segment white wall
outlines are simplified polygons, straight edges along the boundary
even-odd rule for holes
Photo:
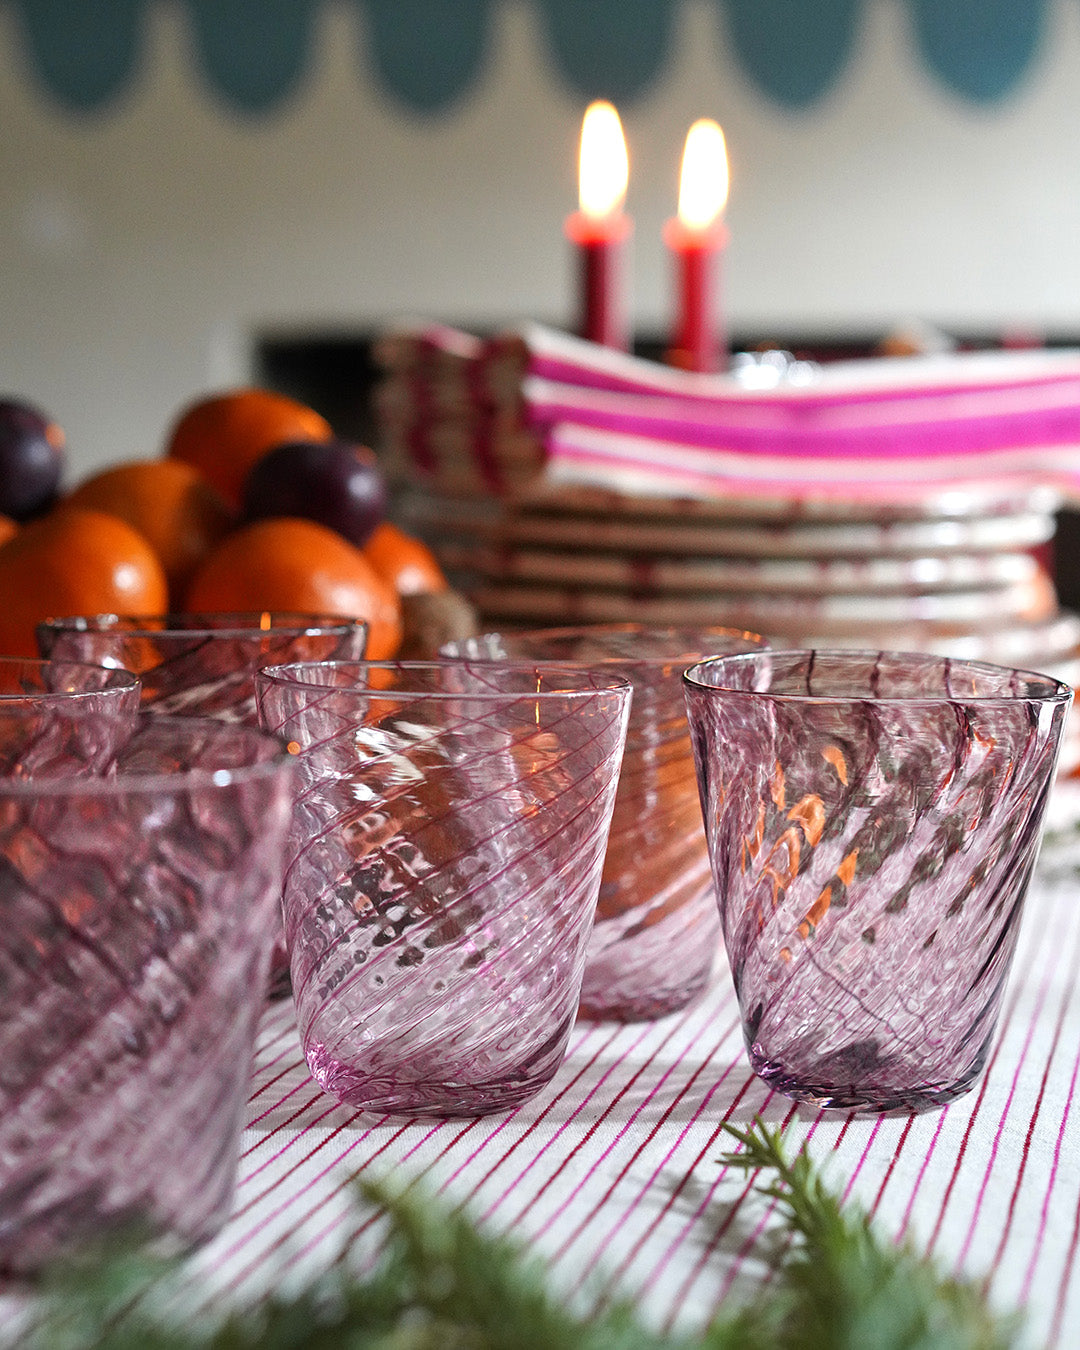
[[[252,335],[275,330],[365,330],[407,312],[488,326],[528,315],[558,323],[570,319],[572,269],[560,230],[574,199],[581,103],[558,84],[526,3],[497,6],[491,58],[471,96],[438,122],[411,116],[384,95],[363,68],[354,14],[325,5],[311,75],[298,96],[275,116],[247,121],[223,110],[198,82],[182,16],[166,3],[153,9],[140,79],[124,101],[101,115],[77,121],[51,105],[21,64],[11,6],[0,6],[0,389],[35,399],[67,427],[73,477],[117,459],[156,454],[174,410],[198,392],[249,378]],[[640,328],[663,328],[669,276],[658,232],[673,206],[682,135],[695,116],[715,115],[727,130],[733,177],[725,293],[731,325],[755,330],[878,331],[913,316],[968,331],[1031,325],[1052,333],[1080,334],[1080,5],[1052,0],[1048,37],[1024,87],[999,106],[975,108],[951,96],[919,65],[897,0],[869,0],[858,51],[836,91],[808,113],[788,114],[760,97],[722,48],[712,9],[685,0],[675,53],[661,87],[623,112],[633,158],[629,208],[636,219],[634,307]]]

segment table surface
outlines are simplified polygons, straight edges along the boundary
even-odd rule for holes
[[[861,1202],[889,1236],[907,1235],[948,1269],[982,1278],[996,1307],[1026,1309],[1024,1343],[1050,1347],[1074,1346],[1080,1310],[1080,1050],[1080,911],[1075,851],[1046,850],[1029,895],[1019,944],[987,1070],[970,1093],[947,1108],[918,1115],[859,1116],[808,1109],[767,1090],[748,1070],[730,978],[722,962],[712,991],[696,1007],[656,1023],[577,1025],[563,1067],[543,1094],[516,1111],[475,1119],[412,1119],[356,1112],[325,1096],[306,1072],[289,1003],[270,1005],[260,1030],[234,1215],[221,1235],[191,1261],[191,1280],[207,1303],[256,1300],[269,1288],[304,1278],[328,1264],[363,1220],[350,1183],[360,1175],[415,1179],[469,1211],[489,1232],[512,1235],[546,1257],[554,1284],[585,1311],[616,1294],[631,1295],[656,1326],[691,1331],[701,1328],[728,1295],[749,1291],[765,1272],[758,1240],[770,1220],[767,1206],[741,1173],[717,1163],[730,1144],[723,1122],[747,1125],[755,1114],[787,1128],[790,1148],[804,1141],[838,1191]]]
[[[837,1191],[864,1204],[886,1235],[907,1235],[949,1269],[984,1279],[991,1301],[1003,1310],[1025,1306],[1025,1345],[1071,1348],[1080,1309],[1080,989],[1074,976],[1080,963],[1079,872],[1074,851],[1045,854],[1028,897],[1019,945],[987,1071],[969,1094],[947,1108],[918,1115],[859,1116],[808,1109],[767,1090],[748,1070],[730,977],[722,962],[710,994],[690,1010],[650,1024],[578,1024],[560,1073],[540,1096],[514,1111],[481,1118],[423,1120],[357,1112],[324,1095],[306,1071],[289,1002],[270,1003],[260,1027],[234,1212],[222,1234],[189,1261],[180,1283],[198,1307],[244,1306],[327,1268],[357,1229],[372,1226],[350,1184],[360,1175],[415,1180],[466,1209],[491,1233],[514,1235],[550,1262],[552,1284],[584,1312],[617,1295],[631,1295],[655,1326],[692,1332],[701,1328],[726,1297],[749,1293],[766,1272],[759,1239],[770,1222],[769,1209],[741,1172],[723,1169],[717,1158],[731,1147],[723,1122],[746,1126],[755,1114],[787,1128],[790,1149],[805,1141]]]

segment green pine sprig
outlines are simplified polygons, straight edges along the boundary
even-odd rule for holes
[[[882,1238],[863,1209],[853,1202],[841,1204],[803,1148],[790,1162],[784,1153],[780,1132],[770,1130],[759,1120],[747,1131],[726,1127],[743,1148],[720,1159],[726,1165],[767,1174],[756,1189],[776,1202],[792,1241],[783,1265],[778,1295],[789,1303],[778,1343],[786,1350],[948,1350],[1009,1350],[1019,1331],[1018,1319],[995,1317],[976,1283],[946,1275],[930,1257],[917,1251],[909,1238],[895,1244]]]
[[[360,1184],[361,1200],[384,1211],[389,1233],[372,1273],[357,1276],[344,1259],[297,1293],[281,1294],[215,1323],[194,1324],[155,1305],[153,1294],[175,1268],[129,1247],[63,1266],[49,1276],[42,1293],[42,1317],[20,1343],[30,1350],[272,1350],[1011,1350],[1018,1328],[1014,1320],[995,1317],[976,1284],[945,1275],[909,1242],[893,1243],[880,1236],[861,1207],[838,1200],[804,1149],[789,1161],[780,1134],[757,1119],[749,1129],[726,1128],[741,1148],[719,1160],[730,1167],[758,1174],[754,1189],[774,1203],[786,1242],[774,1277],[753,1300],[723,1311],[699,1337],[664,1333],[650,1327],[632,1303],[619,1302],[590,1317],[574,1312],[559,1298],[541,1261],[508,1239],[484,1235],[466,1215],[416,1191],[374,1181]]]

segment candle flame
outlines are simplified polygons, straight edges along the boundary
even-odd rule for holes
[[[729,170],[725,139],[720,125],[709,119],[700,119],[691,126],[687,134],[681,168],[678,208],[678,215],[683,224],[692,229],[707,229],[718,219],[726,206],[729,188]]]
[[[627,189],[629,170],[627,146],[618,114],[612,103],[597,100],[587,107],[582,124],[579,160],[579,204],[582,214],[593,219],[601,219],[618,214],[622,208]]]

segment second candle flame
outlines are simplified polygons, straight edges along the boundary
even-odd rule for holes
[[[579,206],[583,215],[595,220],[616,216],[621,211],[627,191],[629,171],[627,146],[617,111],[611,103],[597,100],[586,109],[582,125],[579,160]]]
[[[678,203],[678,215],[681,222],[690,229],[707,230],[720,218],[726,206],[729,189],[729,168],[724,134],[719,125],[710,119],[700,119],[691,126],[687,134],[682,162]]]

